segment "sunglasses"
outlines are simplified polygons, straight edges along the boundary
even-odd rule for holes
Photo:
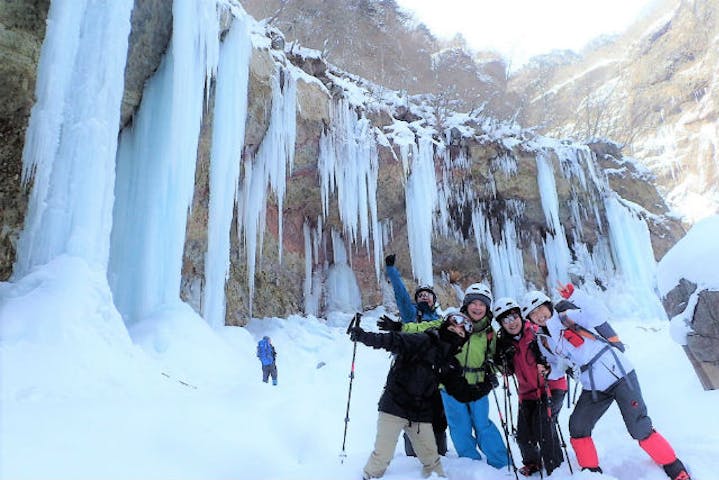
[[[510,312],[499,319],[503,324],[507,324],[512,322],[516,319],[521,319],[521,315],[519,313],[515,312]]]
[[[448,321],[453,324],[458,326],[462,326],[467,333],[471,334],[473,330],[473,326],[472,322],[469,318],[464,315],[460,313],[451,313],[447,318]]]

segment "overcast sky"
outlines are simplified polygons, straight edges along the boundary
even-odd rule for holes
[[[619,33],[639,17],[648,6],[658,0],[441,0],[397,0],[398,5],[411,11],[439,37],[452,37],[460,31],[474,49],[495,49],[511,60],[514,67],[524,63],[529,57],[556,49],[570,49],[578,51],[590,40],[602,34]]]

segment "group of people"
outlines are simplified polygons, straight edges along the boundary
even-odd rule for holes
[[[434,472],[445,477],[440,457],[447,452],[446,427],[459,456],[479,460],[485,455],[488,464],[511,475],[549,474],[562,464],[567,451],[557,419],[567,390],[567,374],[578,376],[583,388],[569,419],[570,442],[581,470],[601,472],[598,456],[591,434],[596,423],[615,401],[629,433],[672,480],[691,480],[690,476],[670,445],[653,427],[642,396],[636,373],[624,353],[624,347],[609,323],[601,305],[571,284],[559,285],[558,292],[563,299],[555,304],[544,292],[529,291],[520,303],[508,296],[494,301],[490,289],[482,283],[471,284],[465,291],[460,310],[442,316],[438,310],[437,296],[431,286],[420,286],[411,299],[395,264],[395,254],[385,258],[387,277],[392,284],[401,322],[383,316],[377,323],[382,333],[367,332],[358,325],[349,330],[351,340],[392,352],[394,357],[379,404],[379,415],[374,448],[363,470],[364,480],[382,477],[391,462],[400,432],[405,431],[405,453],[417,456],[422,465],[425,478]],[[515,438],[522,457],[522,466],[517,468],[508,444],[510,419],[500,416],[505,439],[489,417],[489,395],[493,394],[498,410],[499,402],[495,389],[500,378],[504,381],[505,395],[509,394],[509,379],[514,378],[519,401]],[[493,317],[501,327],[497,333],[492,325]]]

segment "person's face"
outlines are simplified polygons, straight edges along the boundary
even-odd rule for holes
[[[542,327],[546,326],[547,321],[551,318],[552,315],[550,310],[545,303],[530,312],[528,316],[531,321],[538,325]]]
[[[417,301],[418,303],[423,302],[428,304],[431,305],[433,304],[433,296],[430,292],[426,291],[423,290],[417,294]]]
[[[456,334],[462,338],[465,338],[467,332],[465,330],[464,326],[455,324],[450,322],[447,328],[450,331]]]
[[[513,335],[517,335],[521,330],[522,326],[522,322],[521,315],[515,311],[511,311],[501,317],[499,320],[502,326],[509,334]]]
[[[467,307],[467,312],[470,318],[475,321],[481,320],[485,316],[487,311],[487,307],[482,301],[477,299],[471,302]]]

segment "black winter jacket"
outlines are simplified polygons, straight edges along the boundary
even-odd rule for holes
[[[461,402],[468,402],[476,400],[487,394],[492,388],[489,382],[469,386],[463,375],[461,366],[454,356],[456,352],[450,344],[440,339],[436,329],[430,329],[423,332],[410,334],[397,332],[377,333],[360,331],[356,340],[372,348],[388,350],[396,355],[388,374],[383,393],[379,401],[379,411],[417,422],[431,422],[433,417],[433,397],[436,393],[441,382],[444,386],[447,392]]]

